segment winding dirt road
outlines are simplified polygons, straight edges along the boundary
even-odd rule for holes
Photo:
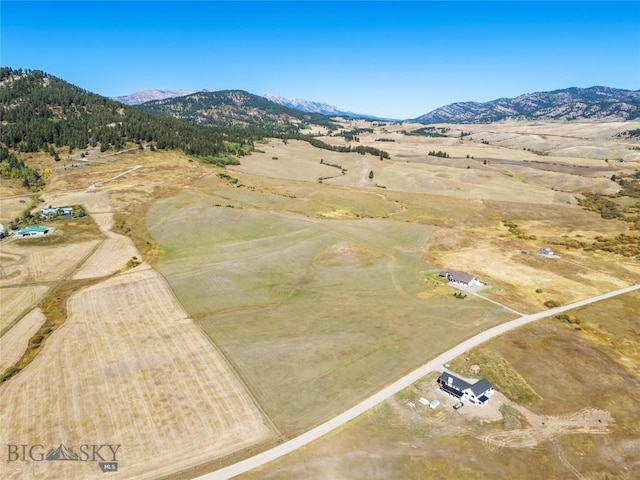
[[[441,370],[444,364],[463,354],[467,351],[497,336],[531,322],[562,313],[566,311],[640,289],[640,283],[579,301],[570,304],[530,315],[524,315],[516,319],[489,329],[461,343],[371,396],[350,409],[301,435],[266,451],[224,468],[196,478],[195,480],[222,480],[231,478],[266,464],[300,448],[338,428],[374,407],[431,372]]]

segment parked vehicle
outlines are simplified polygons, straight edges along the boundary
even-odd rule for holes
[[[463,402],[459,402],[457,403],[452,407],[454,408],[452,409],[457,410],[464,406]]]

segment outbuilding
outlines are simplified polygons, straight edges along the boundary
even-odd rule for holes
[[[20,238],[29,237],[39,236],[43,236],[49,233],[49,228],[44,226],[28,226],[21,229],[17,232],[16,236]]]
[[[476,277],[471,275],[464,272],[460,272],[451,270],[444,271],[440,276],[446,278],[449,282],[469,287],[470,286],[481,286],[482,282]]]

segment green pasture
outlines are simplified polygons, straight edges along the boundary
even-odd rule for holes
[[[422,280],[419,272],[425,268],[420,256],[433,228],[385,219],[320,219],[291,213],[224,206],[217,195],[185,193],[158,201],[148,210],[147,227],[164,252],[155,267],[166,277],[182,304],[210,337],[223,350],[273,421],[287,434],[294,434],[338,413],[465,338],[511,317],[494,306],[471,298],[461,301],[449,295],[423,295],[434,288]],[[253,195],[252,201],[259,203],[259,196]],[[267,204],[274,199],[266,194]]]

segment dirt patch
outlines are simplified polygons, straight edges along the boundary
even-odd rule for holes
[[[491,451],[500,451],[506,448],[532,448],[546,441],[554,440],[563,435],[576,434],[608,434],[611,430],[610,425],[613,421],[611,414],[605,411],[590,408],[586,408],[570,415],[559,416],[537,415],[522,407],[517,407],[528,423],[528,427],[511,429],[503,431],[487,433],[479,436],[485,446]]]

